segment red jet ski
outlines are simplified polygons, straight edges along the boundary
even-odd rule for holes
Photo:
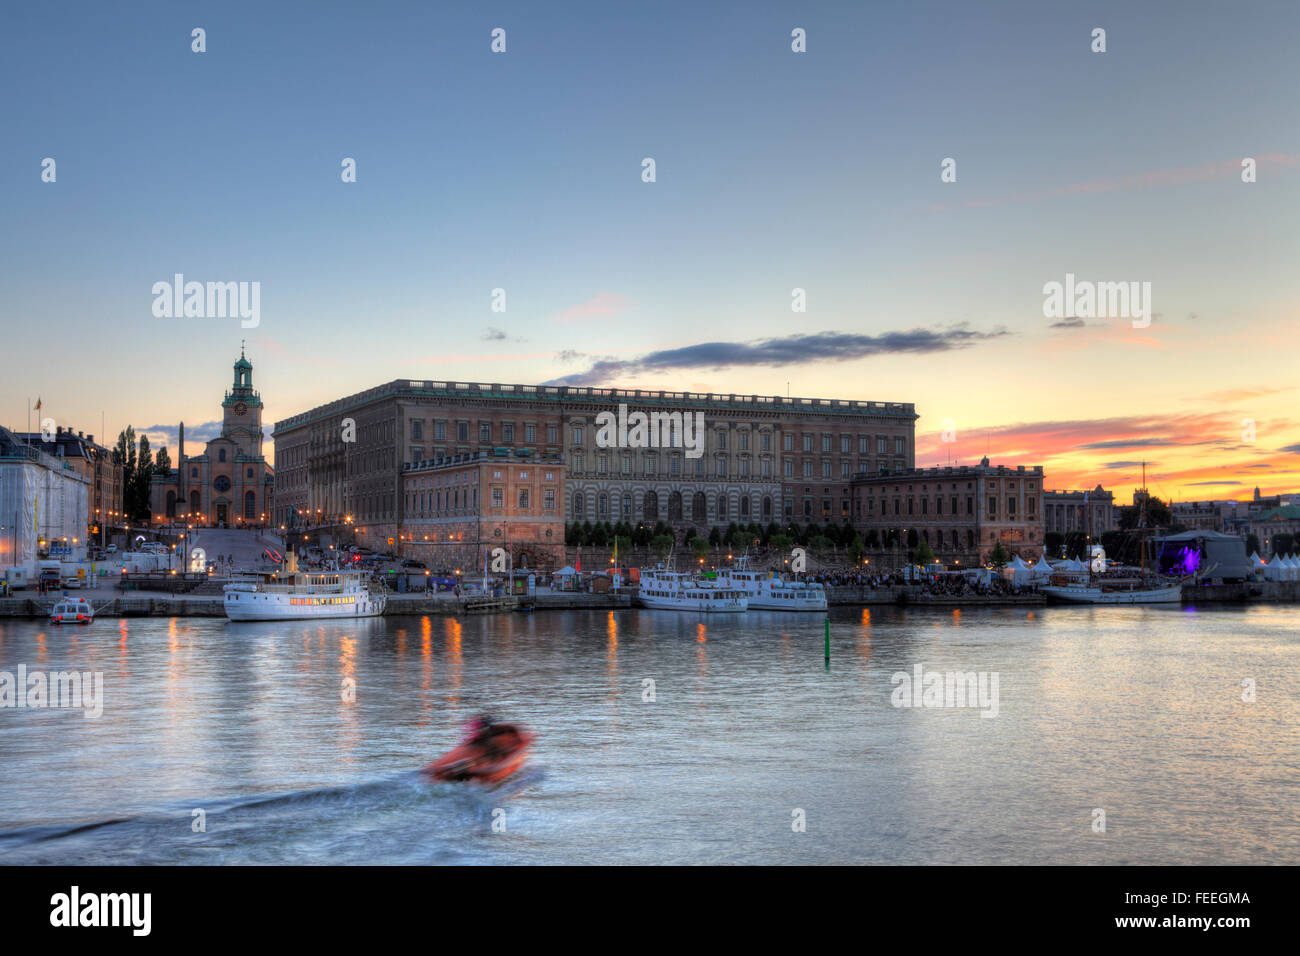
[[[424,768],[422,772],[436,780],[453,782],[470,781],[492,784],[500,783],[519,771],[524,765],[535,736],[516,724],[494,723],[489,720],[480,719],[472,723],[460,745]]]

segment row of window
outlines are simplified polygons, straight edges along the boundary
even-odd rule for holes
[[[857,472],[876,472],[878,465],[873,461],[860,460],[855,464],[849,460],[839,460],[839,479],[848,480]],[[758,471],[754,473],[749,459],[740,459],[737,464],[738,477],[772,477],[772,461],[765,459],[758,461]],[[720,456],[713,461],[712,476],[727,477],[729,473],[729,459]],[[585,474],[586,462],[583,452],[572,453],[572,474]],[[679,455],[668,455],[668,474],[674,476],[681,475],[683,458]],[[608,455],[597,455],[594,460],[595,475],[610,474]],[[644,474],[652,476],[658,474],[658,461],[656,455],[651,454],[644,457]],[[696,458],[688,468],[698,478],[706,475],[705,458]],[[820,464],[820,477],[828,480],[834,477],[833,461],[823,459]],[[782,477],[795,478],[795,460],[787,458],[782,461]],[[800,477],[815,478],[813,461],[804,459],[802,463]],[[632,457],[625,455],[620,458],[620,474],[632,475]],[[893,464],[893,471],[902,471],[906,465],[900,459]],[[887,463],[881,463],[881,467],[887,467]]]
[[[713,449],[720,451],[727,450],[729,430],[723,428],[713,429]],[[799,436],[801,450],[805,453],[813,453],[817,435],[813,433],[803,433]],[[586,426],[577,425],[571,427],[571,443],[575,446],[584,446]],[[750,451],[750,432],[742,430],[736,433],[736,448],[740,451]],[[889,455],[890,436],[875,436],[876,455]],[[870,454],[872,436],[858,435],[857,440],[857,453],[861,455]],[[904,456],[907,451],[906,438],[892,435],[893,455]],[[834,449],[834,436],[830,434],[820,434],[820,452],[832,453]],[[854,436],[840,435],[839,440],[839,453],[852,454]],[[764,431],[759,434],[759,449],[767,453],[772,450],[772,433]],[[795,452],[795,434],[788,432],[782,435],[782,451]],[[670,440],[670,447],[681,447],[681,435],[673,428]]]
[[[537,423],[525,423],[518,429],[515,422],[500,422],[499,440],[502,444],[511,445],[520,437],[525,444],[533,445],[538,441],[539,429]],[[422,419],[411,419],[410,424],[410,441],[425,441],[426,430],[433,441],[448,441],[448,424],[454,424],[446,420],[433,420],[427,430]],[[469,442],[472,422],[462,420],[454,423],[456,442]],[[479,443],[490,443],[494,441],[492,422],[478,422],[477,430]],[[559,429],[557,424],[546,424],[544,430],[547,445],[558,445]]]

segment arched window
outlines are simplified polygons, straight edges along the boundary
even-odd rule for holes
[[[218,450],[218,459],[220,462],[224,462],[227,460],[226,455],[226,449],[223,448]]]
[[[597,515],[598,519],[603,520],[608,517],[608,496],[604,493],[600,493],[597,499]]]
[[[176,511],[176,495],[175,491],[170,490],[167,492],[166,503],[166,514],[168,518],[175,517]]]
[[[693,497],[692,510],[692,521],[697,524],[702,524],[706,523],[707,516],[706,511],[706,498],[704,492],[696,492]]]
[[[254,478],[254,469],[250,466],[246,471],[246,477],[250,479]]]
[[[200,511],[200,494],[196,489],[190,492],[190,511],[192,515],[198,515]]]
[[[728,520],[728,501],[725,493],[722,493],[717,496],[716,520],[720,523]]]
[[[583,499],[584,497],[582,492],[574,492],[573,497],[573,505],[572,510],[574,519],[579,520],[583,518]]]
[[[670,494],[668,505],[668,519],[670,522],[682,520],[682,497],[680,492],[675,491]]]
[[[762,515],[764,519],[770,519],[772,515],[772,500],[769,496],[765,496],[762,500]]]
[[[740,513],[740,518],[748,518],[750,514],[750,501],[748,496],[742,496],[739,503]]]
[[[257,518],[256,501],[256,496],[254,492],[250,490],[245,493],[244,500],[244,516],[245,520],[253,520]]]
[[[651,490],[645,493],[643,508],[645,521],[654,521],[659,519],[657,494]]]
[[[625,520],[630,520],[632,516],[632,496],[629,492],[622,495],[622,518]]]

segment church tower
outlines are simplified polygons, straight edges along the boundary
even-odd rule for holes
[[[241,346],[241,357],[234,365],[234,378],[232,387],[223,400],[223,417],[222,436],[234,439],[246,454],[260,457],[262,453],[262,401],[252,385],[252,364],[247,359]]]

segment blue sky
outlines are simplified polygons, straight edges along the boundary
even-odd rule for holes
[[[151,424],[211,421],[244,337],[272,420],[396,377],[542,382],[619,361],[619,384],[917,402],[923,433],[954,417],[962,435],[1024,424],[1151,414],[1174,438],[1189,417],[1214,414],[1205,393],[1277,385],[1300,369],[1282,345],[1295,330],[1300,87],[1293,59],[1300,9],[1295,3],[257,4],[10,5],[0,17],[0,74],[8,91],[0,150],[0,300],[7,351],[17,357],[1,394],[5,420],[21,427],[28,394],[80,428]],[[1053,331],[1042,315],[1042,285],[1069,272],[1099,279],[1152,281],[1158,316],[1149,336],[1126,336],[1119,327]],[[189,279],[262,283],[261,325],[244,331],[234,319],[155,319],[150,287],[179,271]],[[866,339],[859,351],[809,348],[809,359],[720,366],[641,365],[642,355],[827,332]],[[1298,442],[1293,393],[1257,396],[1227,417],[1256,412],[1270,452]],[[1009,443],[1003,454],[1054,455],[1060,475],[1101,467],[1054,446]],[[1182,448],[1170,452],[1170,482],[1219,466]],[[1242,185],[1232,163],[1259,156],[1259,183]],[[68,349],[103,359],[85,370],[53,358]],[[807,289],[808,313],[790,312],[791,288]],[[957,183],[939,183],[939,162],[957,159]],[[808,53],[791,53],[790,30],[807,29]],[[58,183],[40,182],[40,161],[56,158]],[[507,30],[507,53],[489,52],[492,28]],[[357,159],[358,182],[340,182],[342,158]],[[1089,51],[1094,26],[1107,29],[1107,53]],[[190,30],[207,30],[207,53],[191,53]],[[657,183],[640,181],[644,156],[656,159]],[[490,312],[491,291],[506,289],[507,312]]]

